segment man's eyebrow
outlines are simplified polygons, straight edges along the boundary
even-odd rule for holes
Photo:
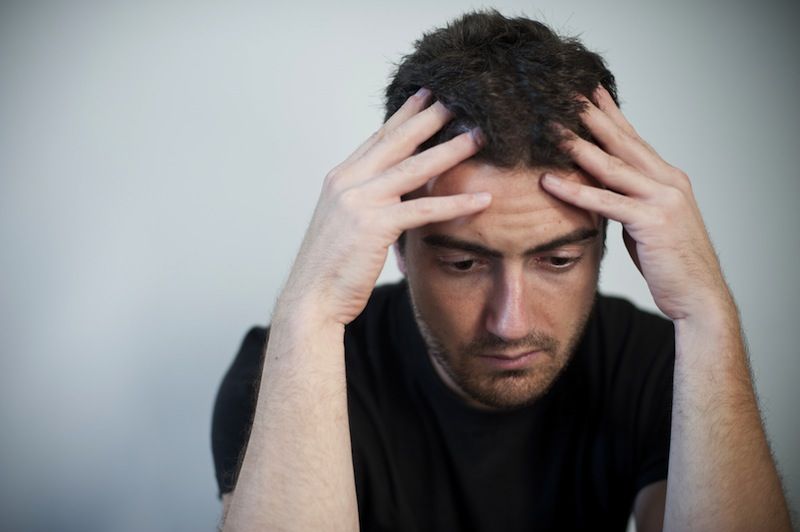
[[[441,234],[431,234],[422,238],[423,243],[431,247],[445,248],[462,251],[489,258],[503,258],[502,252],[487,247],[480,244]],[[550,251],[566,245],[580,243],[594,239],[599,235],[599,231],[595,229],[582,228],[556,238],[544,243],[538,245],[525,251],[523,255],[528,256],[538,254]]]

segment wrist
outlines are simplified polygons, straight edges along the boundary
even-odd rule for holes
[[[699,299],[695,309],[686,312],[682,317],[673,320],[676,330],[680,328],[687,331],[716,331],[720,332],[733,328],[738,329],[740,320],[738,309],[730,293],[726,290],[724,294],[719,294]]]
[[[264,366],[274,372],[283,367],[295,372],[300,368],[309,374],[321,372],[328,377],[339,374],[343,369],[344,358],[343,354],[344,324],[322,318],[308,299],[286,301],[280,297],[272,315],[269,338]]]
[[[734,302],[731,298],[729,301],[708,301],[704,310],[673,321],[675,329],[676,358],[692,360],[695,368],[700,369],[704,367],[718,371],[731,364],[738,368],[747,360],[739,315]]]
[[[272,314],[271,322],[273,328],[279,327],[294,331],[299,330],[310,330],[320,334],[328,332],[332,334],[343,334],[344,324],[332,317],[327,315],[322,311],[324,307],[309,294],[293,295],[285,291],[279,296]]]

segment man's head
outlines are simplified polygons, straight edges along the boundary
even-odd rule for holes
[[[446,26],[427,33],[415,43],[414,51],[402,59],[386,90],[386,120],[395,113],[406,99],[422,87],[426,87],[455,114],[455,118],[426,143],[420,149],[441,143],[475,126],[480,126],[488,143],[473,159],[504,168],[522,166],[530,168],[545,167],[572,169],[572,161],[557,148],[561,136],[550,124],[557,122],[588,139],[592,138],[578,116],[584,106],[574,97],[579,94],[589,97],[601,83],[617,101],[615,79],[600,56],[589,51],[576,39],[560,37],[542,23],[524,18],[507,18],[495,11],[467,13]]]
[[[387,117],[391,116],[408,96],[425,86],[454,113],[454,119],[420,149],[439,144],[476,125],[483,130],[487,143],[479,153],[406,196],[443,195],[473,191],[490,191],[494,198],[489,208],[479,214],[407,231],[395,246],[400,267],[408,279],[415,315],[438,372],[450,387],[474,404],[494,408],[511,408],[528,404],[542,395],[565,367],[581,335],[594,299],[605,233],[605,220],[556,200],[538,185],[544,170],[581,182],[593,182],[558,147],[562,135],[552,125],[560,124],[591,140],[579,117],[582,107],[575,95],[590,96],[600,83],[616,98],[614,79],[599,56],[586,50],[577,40],[560,38],[541,23],[522,18],[510,19],[492,11],[471,13],[417,40],[414,52],[404,58],[387,90]]]

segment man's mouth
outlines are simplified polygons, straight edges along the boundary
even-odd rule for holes
[[[517,369],[525,366],[529,364],[534,360],[541,356],[544,352],[539,350],[513,354],[492,354],[480,355],[479,358],[485,363],[497,369]]]
[[[488,356],[494,358],[509,359],[507,360],[517,359],[527,355],[536,351],[537,350],[530,350],[522,352],[515,354],[488,354],[482,356]]]

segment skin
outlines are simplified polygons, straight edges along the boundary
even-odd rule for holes
[[[469,132],[418,154],[417,147],[453,118],[444,105],[432,103],[430,92],[424,90],[411,97],[380,129],[326,176],[315,212],[286,284],[275,306],[251,432],[235,490],[224,499],[223,530],[359,530],[348,416],[343,339],[345,326],[363,310],[385,261],[390,246],[408,229],[476,213],[490,205],[490,194],[461,194],[401,201],[401,197],[475,154],[480,149],[482,136],[477,132]]]
[[[600,146],[570,137],[562,145],[581,169],[605,188],[577,176],[541,176],[540,184],[553,197],[549,200],[530,184],[535,175],[520,180],[522,203],[494,188],[499,203],[490,211],[491,196],[473,193],[493,186],[487,181],[493,170],[456,171],[429,184],[475,154],[482,147],[480,132],[467,133],[417,154],[417,148],[453,117],[424,90],[409,99],[387,123],[326,177],[317,207],[288,280],[275,306],[254,418],[236,489],[225,501],[224,530],[358,530],[358,517],[348,420],[343,341],[344,327],[363,310],[391,246],[405,230],[411,233],[407,270],[421,321],[441,344],[441,374],[450,376],[454,391],[486,407],[509,407],[539,396],[563,364],[596,285],[599,250],[587,251],[588,260],[570,274],[576,277],[571,298],[549,308],[528,299],[533,294],[552,295],[558,282],[547,277],[537,261],[522,261],[520,251],[601,216],[623,223],[625,241],[659,308],[676,324],[676,358],[668,482],[647,486],[636,496],[635,511],[639,530],[658,530],[662,523],[666,530],[790,530],[787,507],[762,427],[735,308],[685,174],[664,162],[636,133],[602,89],[587,104],[583,119]],[[503,255],[471,285],[479,295],[460,318],[452,315],[459,297],[452,285],[461,282],[434,272],[422,243],[436,223],[440,230],[494,247]],[[534,365],[540,375],[489,375],[467,357],[485,352],[507,354],[542,344],[549,347]],[[423,287],[424,273],[441,277],[442,287]],[[426,187],[407,202],[400,197]],[[508,227],[507,236],[495,226]]]
[[[579,167],[594,177],[604,188],[577,183],[547,174],[542,179],[542,186],[554,196],[571,205],[592,211],[622,224],[625,245],[647,283],[655,303],[675,325],[676,352],[668,480],[665,488],[663,529],[668,530],[791,530],[786,501],[762,424],[736,306],[725,281],[686,174],[663,160],[636,132],[605,89],[599,86],[590,99],[582,98],[586,108],[581,118],[599,144],[592,144],[566,131],[562,147]],[[637,522],[658,527],[659,486],[640,493],[636,502]]]
[[[411,197],[440,196],[483,190],[492,193],[492,206],[474,215],[446,221],[408,231],[403,252],[397,254],[400,270],[407,274],[415,315],[438,374],[451,389],[469,403],[481,409],[507,409],[528,405],[544,394],[568,362],[584,328],[595,295],[602,252],[602,224],[599,216],[563,203],[544,191],[539,184],[544,169],[501,169],[485,164],[465,162],[436,178],[414,193]],[[531,351],[541,352],[522,368],[496,368],[484,355],[514,355]],[[590,185],[591,179],[582,172],[561,172],[564,179]],[[492,256],[469,249],[461,243],[477,245],[492,251]],[[549,244],[568,236],[568,242],[553,247]],[[436,243],[431,236],[441,241],[443,237],[457,241]],[[528,251],[543,246],[549,248],[533,253]]]

